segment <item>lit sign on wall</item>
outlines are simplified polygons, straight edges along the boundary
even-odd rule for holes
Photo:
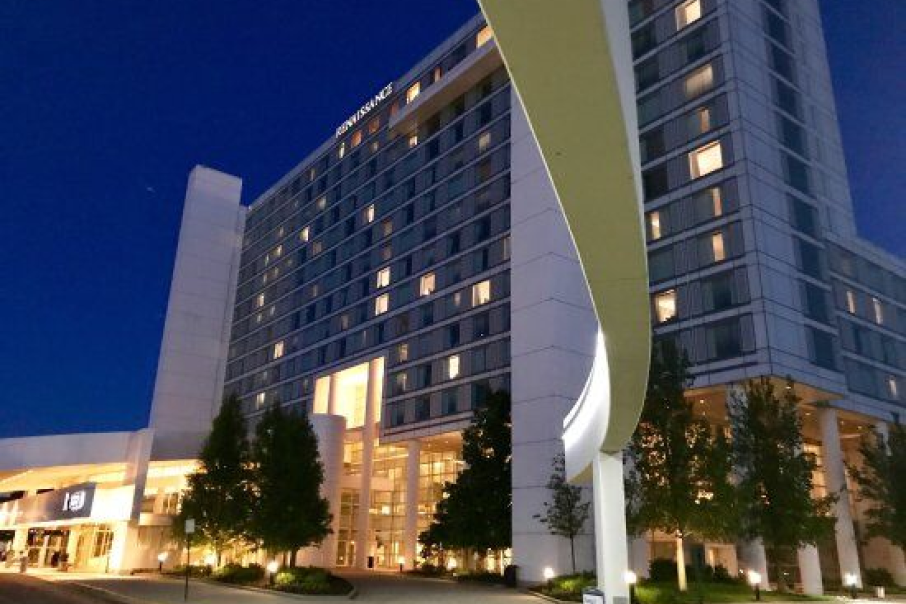
[[[51,491],[34,496],[5,502],[0,507],[0,526],[11,526],[15,525],[65,520],[90,517],[94,500],[96,485],[92,483],[85,483]]]
[[[366,115],[379,105],[383,101],[391,95],[393,91],[393,83],[391,82],[382,89],[372,98],[340,125],[336,130],[335,137],[340,137]]]

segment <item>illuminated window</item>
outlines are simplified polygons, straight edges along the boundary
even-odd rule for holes
[[[308,173],[309,181],[313,181],[317,176],[317,170],[315,167],[311,167]]]
[[[408,137],[408,146],[410,149],[415,147],[418,143],[419,139],[418,138],[418,133],[416,132],[412,132]]]
[[[485,26],[477,33],[476,38],[476,48],[479,48],[491,40],[493,36],[493,32],[489,26]]]
[[[382,294],[375,299],[375,303],[374,312],[375,316],[383,314],[387,312],[389,308],[389,294]]]
[[[383,238],[391,235],[393,231],[393,224],[391,219],[387,219],[382,223],[381,228]]]
[[[717,263],[726,259],[724,240],[722,232],[717,232],[712,234],[710,239],[713,259]]]
[[[676,290],[670,290],[655,295],[655,309],[656,319],[658,323],[664,323],[672,320],[676,318]]]
[[[460,355],[452,355],[446,359],[446,365],[447,379],[455,379],[460,376]]]
[[[338,158],[341,159],[345,156],[346,150],[346,145],[345,141],[340,144],[338,151]]]
[[[676,16],[677,30],[683,29],[701,18],[702,14],[700,0],[688,0],[677,7],[676,12]]]
[[[369,134],[373,134],[377,132],[380,126],[380,117],[374,117],[368,124],[367,129]]]
[[[420,278],[419,291],[420,296],[429,296],[435,291],[436,283],[436,279],[435,274],[433,272],[425,274]]]
[[[693,113],[691,124],[693,133],[696,135],[707,133],[711,128],[711,111],[706,107],[699,109]]]
[[[410,103],[416,99],[420,93],[420,83],[416,82],[407,90],[406,95],[406,102]]]
[[[440,80],[442,76],[443,72],[441,66],[436,66],[433,71],[432,76],[432,82],[436,82]]]
[[[491,133],[487,131],[480,134],[478,138],[478,151],[481,153],[488,149],[491,143]]]
[[[845,294],[847,311],[851,314],[856,314],[857,310],[855,294],[852,290],[846,290]]]
[[[262,293],[256,297],[256,306],[257,308],[261,308],[265,303],[265,295],[266,294]]]
[[[318,210],[324,210],[326,207],[327,202],[326,197],[327,196],[323,196],[319,198],[318,198],[316,202],[316,206]]]
[[[712,88],[714,81],[714,71],[710,63],[694,71],[687,76],[684,83],[685,95],[687,99],[692,99],[698,97]]]
[[[354,148],[359,145],[362,141],[363,136],[361,130],[356,130],[353,134],[351,138],[351,147]]]
[[[662,237],[661,221],[660,212],[656,211],[649,213],[648,218],[650,234],[650,237],[653,241]]]
[[[305,243],[309,241],[310,235],[310,227],[306,226],[301,229],[299,237],[301,242]]]
[[[872,297],[872,303],[874,315],[875,322],[878,324],[883,324],[884,320],[883,307],[881,302],[877,297]]]
[[[320,254],[323,250],[323,245],[321,241],[316,241],[312,243],[311,248],[312,254],[315,255]]]
[[[264,392],[261,392],[256,395],[255,400],[256,409],[261,409],[264,405],[266,401],[266,396]]]
[[[899,399],[899,391],[897,379],[895,376],[888,376],[887,383],[888,387],[888,391],[891,398],[895,399]]]
[[[488,303],[491,299],[491,286],[490,281],[486,280],[481,282],[477,283],[472,286],[472,306],[475,307]]]
[[[720,141],[715,141],[691,152],[689,156],[691,178],[697,178],[704,176],[722,168],[723,166],[722,150]]]
[[[712,208],[713,216],[716,217],[721,216],[723,213],[721,188],[717,187],[712,187],[709,191],[712,201]]]
[[[363,213],[365,222],[369,224],[373,222],[375,217],[375,205],[371,204],[365,208]]]
[[[273,351],[273,358],[276,359],[281,358],[284,354],[284,342],[280,341],[275,343]]]
[[[391,271],[390,267],[385,267],[377,272],[376,277],[376,287],[379,288],[387,287],[390,283],[391,277]]]
[[[397,348],[397,355],[399,363],[407,362],[409,359],[409,347],[408,343],[401,343]]]

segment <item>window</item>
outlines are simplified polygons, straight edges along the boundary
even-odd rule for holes
[[[690,134],[693,136],[697,136],[705,133],[711,130],[712,125],[711,120],[711,112],[709,108],[703,107],[695,111],[692,115],[690,121]]]
[[[307,226],[302,228],[300,232],[299,238],[301,242],[305,243],[309,241],[310,235],[310,228],[311,227]]]
[[[340,144],[338,151],[338,158],[341,159],[345,156],[346,149],[346,145],[345,141]]]
[[[320,210],[324,210],[326,207],[327,202],[326,197],[327,196],[321,196],[321,197],[317,199],[316,204],[317,209]]]
[[[669,290],[655,295],[655,310],[656,318],[658,323],[665,323],[676,318],[676,290]]]
[[[443,391],[441,396],[442,400],[442,413],[445,415],[450,415],[458,412],[458,393],[456,387]]]
[[[890,398],[895,399],[899,399],[899,391],[897,379],[895,376],[888,376],[887,380],[888,392]]]
[[[313,255],[317,255],[321,253],[323,249],[323,244],[319,241],[315,241],[317,242],[313,242],[311,247],[311,251]]]
[[[712,203],[712,207],[713,217],[720,217],[723,213],[721,189],[718,187],[713,187],[708,191],[711,197]]]
[[[485,26],[477,33],[476,38],[476,49],[481,47],[492,39],[493,35],[493,31],[491,30],[490,26]]]
[[[351,138],[351,147],[353,148],[359,145],[362,141],[363,136],[361,130],[356,130],[353,134]]]
[[[488,303],[491,299],[491,294],[490,281],[486,280],[472,285],[472,306],[475,307]]]
[[[281,358],[284,354],[284,342],[280,341],[275,344],[273,350],[273,358],[276,359]]]
[[[677,7],[676,12],[676,18],[677,30],[680,30],[688,26],[701,18],[702,14],[700,0],[690,0]]]
[[[367,129],[369,134],[373,134],[377,132],[380,126],[380,117],[376,117],[368,123]]]
[[[379,270],[376,275],[376,288],[381,288],[386,287],[390,284],[391,278],[391,271],[390,267],[386,267]]]
[[[417,132],[412,132],[408,137],[408,146],[410,149],[416,147],[419,141]]]
[[[660,212],[656,211],[652,211],[648,216],[650,239],[655,240],[660,239],[662,235],[661,221]]]
[[[424,275],[420,278],[419,291],[419,296],[430,296],[436,290],[436,279],[435,274],[432,272]]]
[[[262,293],[256,297],[256,308],[260,308],[264,306],[265,302],[265,295],[266,294]]]
[[[715,141],[691,152],[689,155],[691,179],[698,178],[704,176],[720,169],[723,167],[722,149],[720,141]]]
[[[266,394],[263,392],[261,392],[256,395],[255,400],[256,409],[261,409],[265,405],[266,399]]]
[[[684,85],[685,95],[688,100],[695,98],[703,94],[712,88],[714,81],[714,71],[712,65],[708,64],[690,73],[685,80]]]
[[[397,346],[397,354],[398,362],[403,363],[409,361],[409,347],[408,343],[403,343]]]
[[[880,325],[884,323],[883,307],[881,302],[877,297],[872,297],[872,303],[875,322]]]
[[[416,83],[409,87],[406,93],[406,100],[407,104],[413,102],[417,98],[420,93],[420,82],[416,82]]]
[[[383,314],[387,312],[389,308],[389,294],[383,294],[375,298],[374,308],[374,312],[375,316]]]
[[[446,369],[447,379],[457,379],[460,375],[460,355],[452,355],[446,359]]]
[[[432,83],[434,83],[440,80],[443,74],[442,68],[438,64],[434,69],[432,73]]]
[[[479,153],[486,151],[489,147],[491,143],[491,134],[488,130],[479,135],[478,140],[478,149]]]
[[[391,235],[393,231],[393,226],[392,219],[388,219],[383,222],[381,226],[382,236],[386,237]]]
[[[364,220],[367,225],[373,222],[375,217],[375,205],[371,204],[364,209],[363,216]]]
[[[852,290],[846,290],[845,294],[846,304],[847,311],[851,314],[856,314],[857,310],[855,294]]]
[[[711,235],[710,240],[711,244],[712,256],[714,262],[720,262],[726,259],[725,247],[723,234],[720,232],[716,232]]]

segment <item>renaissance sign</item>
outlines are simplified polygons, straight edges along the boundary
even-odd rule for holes
[[[9,526],[85,518],[90,517],[96,488],[95,483],[84,483],[16,500],[8,501],[0,505],[0,526]]]
[[[366,115],[379,105],[383,101],[391,95],[393,91],[393,83],[391,82],[382,89],[373,97],[339,126],[336,130],[335,138],[337,138],[341,136],[351,128]]]

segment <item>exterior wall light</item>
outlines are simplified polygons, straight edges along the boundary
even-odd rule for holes
[[[629,592],[630,604],[636,604],[636,594],[635,587],[637,583],[638,579],[636,573],[631,570],[627,570],[624,574],[624,579],[626,583],[629,587]]]

